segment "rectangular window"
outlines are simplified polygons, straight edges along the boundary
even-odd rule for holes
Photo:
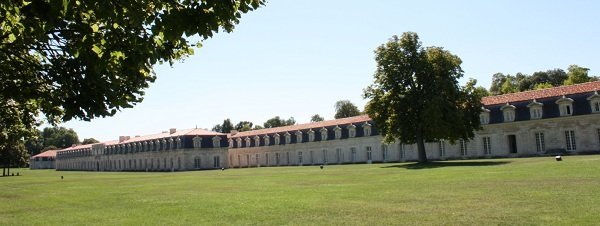
[[[269,157],[268,153],[265,153],[265,165],[269,166]]]
[[[399,159],[402,160],[405,158],[405,148],[404,144],[399,144]]]
[[[575,137],[574,130],[567,130],[569,131],[565,131],[566,145],[566,150],[569,151],[575,151],[576,149],[576,142]]]
[[[371,146],[366,146],[365,148],[367,156],[367,161],[372,161],[372,153]]]
[[[256,165],[259,166],[260,164],[260,157],[258,153],[256,155],[255,153]]]
[[[290,153],[288,152],[286,152],[286,160],[288,165],[290,165]]]
[[[544,134],[543,132],[536,132],[535,135],[536,147],[536,151],[539,152],[543,152],[545,151],[545,147]]]
[[[438,145],[439,153],[440,157],[444,157],[446,156],[445,149],[445,142],[444,140],[440,140],[438,143]]]
[[[595,110],[592,112],[600,112],[600,101],[596,102],[595,101],[593,105],[594,105],[593,109]]]
[[[461,154],[462,156],[466,156],[467,154],[467,143],[464,139],[460,139],[460,148]]]
[[[336,150],[336,154],[337,162],[340,163],[342,162],[342,150],[341,148],[337,148]]]
[[[599,146],[600,144],[600,128],[597,129],[598,141]]]
[[[303,162],[303,159],[302,152],[298,152],[298,163],[300,166]]]
[[[490,137],[485,137],[481,138],[483,139],[483,144],[484,154],[488,155],[491,154],[491,141]]]
[[[280,153],[276,153],[276,157],[275,155],[276,159],[276,165],[279,165],[280,163]]]
[[[213,168],[220,168],[220,156],[214,156],[213,161]]]
[[[200,160],[199,162],[200,159],[199,158],[195,158],[194,161],[194,167],[195,169],[199,169],[200,167]]]
[[[312,151],[310,151],[310,164],[314,164],[314,152]]]
[[[351,152],[351,161],[354,162],[356,161],[356,148],[354,147],[352,147],[350,148]]]
[[[388,159],[388,148],[386,144],[382,144],[381,148],[382,150],[382,157],[383,161],[387,161]]]
[[[323,164],[326,164],[327,162],[327,151],[325,148],[323,151],[322,149],[323,155]]]

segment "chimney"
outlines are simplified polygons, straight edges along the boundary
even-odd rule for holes
[[[130,138],[130,136],[119,136],[119,142],[123,142],[129,140]]]
[[[231,130],[230,133],[232,135],[234,135],[238,133],[238,131],[236,130]]]
[[[176,128],[171,128],[170,130],[169,128],[169,133],[172,134],[176,132]]]

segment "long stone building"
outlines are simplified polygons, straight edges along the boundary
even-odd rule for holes
[[[417,159],[416,144],[384,143],[372,120],[366,115],[312,123],[226,134],[198,129],[178,130],[174,129],[159,134],[132,137],[122,136],[118,140],[72,147],[56,152],[56,170],[129,171],[177,171],[207,169],[276,166],[289,166],[413,161]],[[563,153],[574,154],[600,152],[600,81],[581,84],[488,97],[482,99],[483,107],[480,117],[482,127],[471,140],[460,140],[454,144],[442,140],[426,144],[428,158],[437,160],[529,156]]]

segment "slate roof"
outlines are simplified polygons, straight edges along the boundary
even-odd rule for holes
[[[516,93],[507,94],[494,96],[490,96],[482,98],[483,105],[492,105],[510,103],[529,100],[546,98],[559,96],[576,94],[589,92],[600,91],[600,80],[595,82],[590,82],[566,86],[562,86],[538,90],[527,91]]]

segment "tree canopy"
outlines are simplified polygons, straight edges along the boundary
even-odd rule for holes
[[[394,36],[386,43],[378,47],[375,51],[375,58],[377,66],[374,76],[374,83],[364,90],[364,97],[369,99],[365,109],[366,113],[374,120],[385,141],[390,142],[397,140],[403,143],[417,143],[419,162],[427,161],[424,142],[443,139],[453,142],[459,139],[468,139],[474,137],[474,130],[480,129],[479,115],[481,108],[481,96],[475,93],[475,81],[471,80],[463,87],[459,86],[458,79],[464,75],[460,66],[462,62],[459,57],[440,47],[431,47],[423,48],[416,33],[406,32],[400,37]]]
[[[86,144],[90,144],[99,143],[99,141],[93,138],[86,138],[80,143],[84,145]]]
[[[286,120],[279,117],[280,116],[276,116],[268,120],[263,124],[264,128],[272,128],[284,126],[293,125],[296,123],[294,117],[290,117],[290,118]]]
[[[358,108],[358,107],[348,100],[341,100],[336,102],[334,107],[336,112],[334,116],[335,119],[351,117],[360,115],[362,113],[361,112]]]
[[[155,80],[153,66],[158,63],[173,63],[193,53],[193,47],[201,47],[201,42],[221,31],[231,32],[243,14],[258,8],[264,4],[265,0],[193,1],[131,0],[109,1],[84,1],[80,0],[64,1],[57,0],[43,1],[14,0],[0,3],[0,90],[0,119],[0,134],[11,134],[0,138],[1,144],[17,144],[25,137],[33,136],[41,112],[46,120],[52,124],[73,119],[90,120],[97,117],[111,116],[123,108],[129,108],[142,101],[145,89]],[[6,146],[0,146],[0,151],[6,151]]]
[[[489,91],[491,95],[496,95],[533,90],[538,89],[555,87],[563,85],[570,85],[599,80],[598,76],[589,76],[588,73],[589,69],[575,65],[570,65],[567,72],[558,68],[545,71],[538,71],[530,75],[524,74],[520,72],[514,75],[499,73],[494,74],[492,77],[492,83]]]
[[[318,114],[314,114],[316,115],[311,116],[311,120],[309,121],[313,122],[317,122],[324,121],[324,118]]]

